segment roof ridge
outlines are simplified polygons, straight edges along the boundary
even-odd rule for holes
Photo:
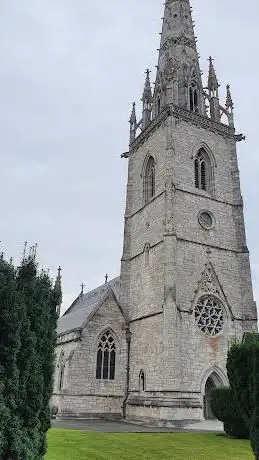
[[[105,283],[83,294],[79,294],[65,312],[62,317],[66,316],[66,315],[71,313],[73,311],[73,307],[75,307],[80,299],[82,300],[82,307],[77,309],[77,311],[82,309],[86,307],[87,306],[83,304],[84,300],[94,298],[94,296],[99,294],[103,291],[106,291],[108,287],[112,287],[112,286],[116,280],[120,280],[120,276],[118,276]]]

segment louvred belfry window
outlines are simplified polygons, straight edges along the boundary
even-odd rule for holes
[[[211,180],[212,168],[207,154],[205,150],[201,149],[198,153],[195,160],[195,187],[201,190],[211,192],[211,185],[212,187]]]
[[[98,346],[97,356],[96,375],[96,379],[103,380],[115,380],[115,368],[116,348],[115,341],[113,337],[110,332],[111,331],[106,331],[102,336]]]

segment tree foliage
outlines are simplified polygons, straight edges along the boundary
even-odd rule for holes
[[[259,345],[258,334],[247,334],[243,342],[234,344],[229,351],[227,365],[228,375],[235,402],[249,430],[249,435],[253,451],[256,459],[259,460]]]
[[[34,253],[23,259],[20,267],[16,268],[1,256],[0,261],[0,459],[5,460],[42,460],[46,451],[46,434],[50,425],[50,413],[49,402],[52,392],[52,381],[57,318],[56,309],[61,293],[54,287],[47,273],[38,271]]]
[[[224,426],[224,431],[231,436],[238,438],[245,439],[249,439],[249,431],[234,400],[231,388],[226,387],[224,388],[218,388],[213,391],[211,404],[211,408],[213,413],[216,418],[223,422]]]

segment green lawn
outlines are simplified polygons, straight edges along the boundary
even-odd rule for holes
[[[147,433],[94,433],[57,429],[52,429],[49,433],[49,452],[44,460],[160,460],[220,460],[254,460],[248,441],[238,440],[233,440],[221,435],[206,433],[163,433],[157,434]]]

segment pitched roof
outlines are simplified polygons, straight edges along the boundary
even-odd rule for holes
[[[91,316],[95,310],[100,305],[107,295],[111,289],[116,299],[119,304],[120,281],[120,277],[117,277],[109,282],[87,293],[82,295],[80,294],[61,318],[58,320],[57,333],[60,334],[74,330],[78,330],[82,328],[87,321]]]

